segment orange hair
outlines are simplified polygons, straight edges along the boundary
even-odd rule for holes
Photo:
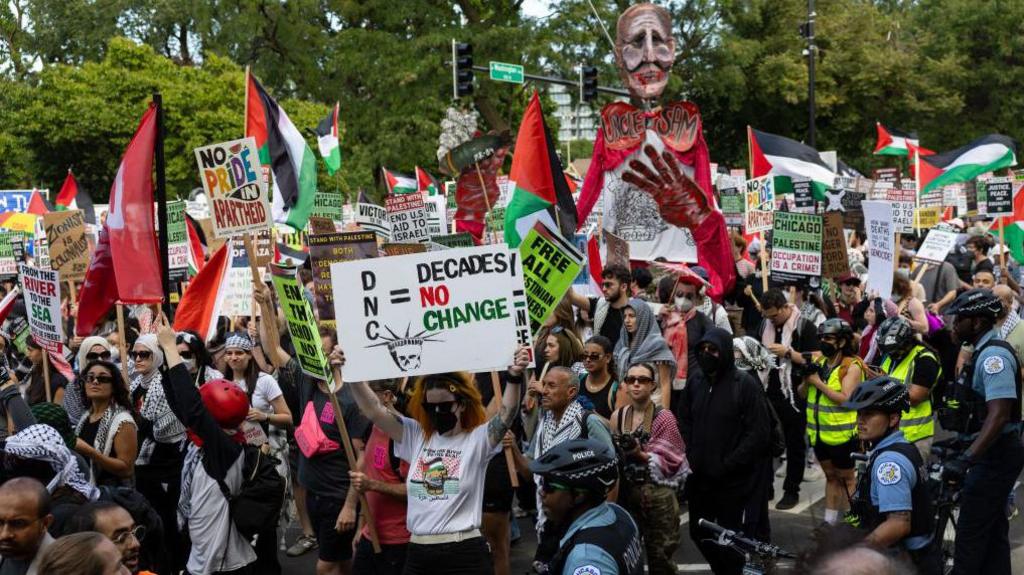
[[[486,422],[487,418],[482,402],[482,397],[476,385],[474,377],[469,372],[451,372],[417,377],[413,383],[413,390],[407,407],[408,415],[419,423],[423,430],[425,437],[429,439],[435,430],[430,419],[422,405],[425,400],[425,394],[428,389],[445,389],[452,393],[463,406],[463,411],[460,416],[460,423],[464,431],[469,432]]]

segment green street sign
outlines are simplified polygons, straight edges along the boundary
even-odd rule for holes
[[[490,78],[492,80],[520,84],[524,84],[524,66],[492,61],[489,64]]]

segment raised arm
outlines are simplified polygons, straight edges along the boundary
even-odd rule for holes
[[[273,306],[269,287],[261,282],[254,282],[254,297],[260,307],[261,319],[259,323],[260,337],[271,364],[276,368],[283,366],[290,360],[290,355],[280,346],[280,335],[276,328],[276,311]]]
[[[514,420],[518,409],[520,397],[520,390],[525,369],[529,362],[529,349],[525,346],[520,346],[516,352],[513,365],[509,366],[505,390],[503,394],[501,407],[498,414],[491,418],[488,424],[488,436],[492,447],[501,443],[506,432]]]
[[[399,442],[403,439],[403,427],[402,422],[389,413],[366,382],[350,382],[352,394],[361,412],[375,425],[383,431],[394,441]],[[344,352],[340,346],[336,345],[333,349],[329,358],[332,368],[337,368],[336,372],[338,375],[345,362]]]

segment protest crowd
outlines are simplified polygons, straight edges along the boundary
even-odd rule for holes
[[[616,57],[634,102],[609,104],[586,174],[562,171],[535,93],[512,141],[476,130],[474,114],[452,107],[437,153],[449,186],[417,167],[414,177],[384,170],[385,205],[308,187],[309,149],[282,109],[247,70],[245,138],[196,148],[200,192],[176,202],[154,195],[154,149],[159,146],[161,109],[150,105],[125,151],[108,205],[85,208],[71,172],[54,200],[33,192],[27,230],[0,232],[0,575],[212,574],[269,575],[287,572],[278,556],[316,555],[316,574],[510,574],[513,541],[533,530],[532,571],[554,575],[677,574],[677,552],[688,537],[713,573],[1011,574],[1010,521],[1019,514],[1014,490],[1024,467],[1022,419],[1024,238],[1024,173],[1014,171],[1016,142],[995,134],[942,154],[928,155],[912,136],[878,124],[878,153],[910,157],[912,169],[890,168],[865,176],[825,153],[780,136],[749,129],[750,171],[712,165],[694,103],[660,101],[675,48],[668,13],[650,3],[623,11],[615,29]],[[812,475],[824,479],[823,507],[799,549],[773,546],[772,514],[809,503],[801,490]],[[316,130],[327,170],[338,169],[338,106]]]

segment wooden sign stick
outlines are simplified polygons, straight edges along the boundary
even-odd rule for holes
[[[513,452],[510,447],[505,447],[504,452],[512,488],[519,488],[518,474],[515,469]],[[502,399],[502,392],[499,377],[497,371],[491,371],[490,373],[494,397],[500,402]]]

